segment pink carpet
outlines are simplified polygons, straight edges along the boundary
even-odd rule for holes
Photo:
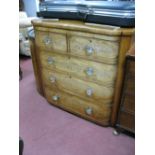
[[[110,128],[105,128],[97,125],[66,112],[55,107],[47,103],[47,101],[41,96],[39,94],[36,89],[31,59],[21,60],[21,66],[23,73],[23,78],[20,82],[20,96],[19,100],[20,106],[20,125],[19,123],[20,131],[20,135],[24,140],[25,145],[24,148],[24,155],[135,155],[135,140],[127,135],[122,134],[118,136],[114,136],[112,133],[113,129],[109,127]]]

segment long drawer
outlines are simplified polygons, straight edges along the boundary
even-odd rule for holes
[[[112,108],[108,105],[98,106],[90,102],[88,102],[77,97],[73,95],[57,90],[52,89],[52,90],[45,87],[45,94],[48,102],[64,109],[70,112],[78,115],[87,119],[95,122],[102,125],[107,125],[109,124],[109,120],[111,109]]]
[[[42,73],[43,81],[45,85],[50,87],[59,89],[74,95],[85,98],[89,100],[94,100],[98,105],[99,103],[106,104],[106,103],[108,104],[112,102],[114,89],[113,87],[109,87],[101,86],[97,84],[79,79],[75,77],[73,77],[67,74],[63,74],[55,71],[44,69],[42,69]]]
[[[45,51],[41,51],[43,52],[40,52],[40,57],[41,65],[49,69],[54,69],[65,73],[66,72],[71,74],[69,75],[72,75],[82,79],[98,83],[99,84],[109,86],[113,86],[115,81],[117,69],[117,66],[115,65],[109,65],[95,62],[83,60],[84,59],[79,59],[71,57],[64,56],[56,54],[51,53],[45,54]]]

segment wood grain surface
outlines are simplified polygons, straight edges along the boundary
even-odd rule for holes
[[[71,57],[64,56],[52,53],[48,54],[44,51],[40,53],[40,60],[42,67],[47,67],[45,68],[57,70],[66,73],[66,72],[71,74],[70,75],[83,79],[97,83],[101,85],[105,85],[107,86],[111,85],[113,86],[116,76],[117,70],[117,66],[115,65],[111,65],[105,64],[89,61],[84,60]],[[90,72],[89,74],[89,70],[91,70]],[[52,62],[49,61],[51,60]]]
[[[96,84],[92,82],[84,81],[80,79],[73,76],[73,77],[68,74],[59,73],[58,71],[46,70],[48,69],[43,68],[42,75],[45,86],[48,86],[57,89],[62,90],[69,93],[83,98],[95,103],[96,104],[108,104],[112,102],[113,97],[114,87],[107,87]]]
[[[65,93],[59,90],[49,89],[45,87],[44,86],[45,92],[45,94],[48,101],[53,104],[66,110],[81,116],[85,118],[98,123],[102,125],[108,125],[110,117],[109,117],[110,115],[111,107],[107,105],[102,105],[104,106],[100,107],[92,103],[81,99],[73,95]],[[86,111],[88,108],[92,109],[92,112],[89,114],[86,113]],[[53,96],[59,96],[59,99],[57,101],[53,100]]]
[[[115,125],[117,117],[121,94],[123,80],[125,57],[131,43],[131,39],[134,32],[134,28],[124,28],[109,26],[95,24],[95,25],[78,21],[60,20],[56,21],[48,19],[38,19],[32,21],[35,32],[35,40],[31,44],[33,53],[32,57],[37,84],[45,95],[48,102],[65,110],[101,125]]]

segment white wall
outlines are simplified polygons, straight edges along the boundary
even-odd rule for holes
[[[24,9],[26,12],[28,16],[28,17],[32,17],[37,16],[36,13],[39,9],[39,0],[23,0],[24,4]]]

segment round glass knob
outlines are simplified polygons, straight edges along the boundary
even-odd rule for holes
[[[54,63],[54,59],[52,57],[48,57],[47,62],[48,60],[48,64],[53,64]]]
[[[60,97],[58,95],[54,95],[53,97],[52,95],[52,99],[55,101],[58,101]]]
[[[89,107],[85,109],[86,114],[88,115],[92,115],[93,111],[93,109]]]
[[[86,46],[85,51],[86,49],[86,54],[88,55],[92,55],[94,51],[95,50],[91,47],[90,46]]]
[[[51,43],[51,39],[49,37],[45,37],[44,40],[45,45],[49,45]]]
[[[89,66],[86,70],[86,74],[89,76],[93,75],[94,71],[94,69],[90,67]]]
[[[56,77],[52,76],[50,78],[51,83],[55,83],[56,81]]]
[[[86,92],[87,96],[92,96],[93,92],[93,89],[91,88],[87,88]]]

